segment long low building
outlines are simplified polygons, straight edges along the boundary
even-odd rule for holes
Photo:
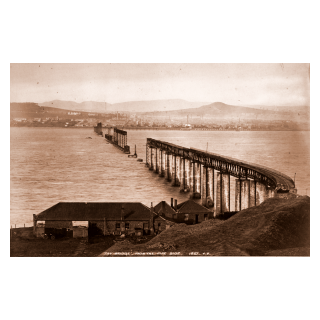
[[[88,234],[91,235],[111,235],[109,234],[119,235],[123,233],[128,234],[147,234],[164,230],[174,223],[165,219],[154,212],[154,207],[150,208],[138,202],[103,202],[99,203],[91,202],[60,202],[38,214],[33,215],[34,234],[39,237],[45,234],[52,233],[63,236],[75,236],[81,234],[85,236],[86,234],[83,230],[79,231],[79,227],[75,226],[76,222],[87,222]]]

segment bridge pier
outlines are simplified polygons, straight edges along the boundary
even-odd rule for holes
[[[246,180],[236,179],[236,183],[235,206],[235,210],[238,211],[252,207],[260,204],[268,198],[274,197],[275,193],[275,190],[271,188],[267,188],[265,185],[260,182],[252,180]]]
[[[182,157],[180,157],[180,192],[184,192],[185,188],[186,172],[186,165],[185,161],[186,159]]]
[[[250,204],[250,180],[246,180],[248,179],[244,180],[241,180],[241,210],[249,208]]]
[[[175,186],[180,186],[181,179],[180,177],[181,173],[181,169],[179,168],[181,168],[180,163],[181,165],[181,158],[180,156],[176,156],[176,177]]]
[[[189,163],[189,185],[191,193],[190,197],[193,198],[194,188],[194,163],[195,162],[191,161]]]
[[[172,181],[171,179],[172,183],[172,186],[176,186],[176,175],[177,171],[176,168],[177,170],[176,165],[176,155],[173,154],[172,157]]]
[[[157,172],[160,176],[161,172],[161,158],[162,154],[161,153],[161,149],[158,148],[157,151],[157,162],[158,166],[157,164],[157,169],[156,174]]]
[[[235,202],[235,211],[240,211],[244,209],[246,209],[250,207],[250,198],[251,200],[250,193],[251,192],[250,183],[251,181],[247,179],[236,179],[236,183]]]
[[[159,173],[159,149],[157,148],[155,148],[155,160],[154,158],[155,162],[154,171],[155,173]]]
[[[207,170],[207,179],[206,177],[207,183],[207,192],[206,190],[207,198],[207,206],[209,207],[213,207],[214,205],[214,169],[210,167],[208,167]]]
[[[191,189],[190,188],[190,169],[191,161],[189,159],[185,158],[184,159],[184,191],[185,189],[188,193]]]
[[[150,165],[150,155],[149,157],[150,149],[148,145],[146,147],[146,166],[149,167]]]
[[[204,206],[208,205],[207,204],[207,170],[208,168],[202,165],[201,166],[202,171],[201,178],[201,204]]]
[[[239,179],[235,179],[235,211],[241,211],[241,180]]]
[[[154,148],[153,151],[153,172],[156,172],[157,164],[157,148]]]
[[[256,205],[256,181],[252,180],[250,180],[250,200],[249,207],[257,206]]]
[[[193,198],[195,198],[200,199],[201,197],[201,168],[200,163],[194,162],[193,167],[194,170],[193,175]]]
[[[168,154],[169,153],[165,152],[164,163],[164,177],[167,181],[168,177]]]
[[[258,181],[256,181],[256,205],[260,205],[261,203],[267,199],[267,190],[265,185]]]
[[[172,181],[172,159],[173,155],[171,154],[167,154],[167,169],[166,174],[167,174],[166,178],[168,182]]]
[[[268,198],[272,198],[275,197],[275,190],[270,188],[270,189],[267,190],[267,196]]]
[[[230,175],[219,172],[217,172],[217,183],[216,204],[216,211],[215,216],[223,214],[230,211]]]
[[[160,170],[159,175],[162,177],[166,176],[165,175],[166,167],[165,169],[166,163],[166,154],[164,150],[160,150]]]
[[[157,148],[156,159],[157,166],[156,167],[156,173],[159,173],[160,171],[160,150],[161,149]]]
[[[158,149],[158,172],[159,176],[161,176],[162,168],[162,150],[160,149]]]
[[[152,146],[150,149],[149,147],[150,155],[150,161],[149,170],[152,170],[153,172],[154,160],[154,154]]]

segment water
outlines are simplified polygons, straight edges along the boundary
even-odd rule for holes
[[[135,159],[127,156],[93,132],[93,128],[23,128],[11,127],[11,164],[10,168],[11,182],[11,193],[10,202],[11,224],[19,226],[32,224],[32,214],[41,212],[60,201],[128,201],[141,202],[149,206],[163,200],[170,202],[172,198],[178,199],[178,203],[189,198],[188,194],[180,193],[178,188],[172,186]],[[147,137],[170,142],[178,145],[206,150],[208,145],[208,151],[268,166],[284,173],[293,178],[296,172],[296,185],[299,194],[310,194],[310,132],[261,132],[249,131],[245,132],[207,131],[142,131],[128,130],[128,143],[133,154],[136,143],[138,158],[146,159],[145,145]],[[231,179],[231,210],[234,210],[234,192],[233,179]],[[86,139],[89,135],[93,139]]]

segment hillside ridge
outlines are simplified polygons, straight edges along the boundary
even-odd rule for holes
[[[192,253],[196,252],[200,255],[223,256],[231,256],[248,255],[259,256],[270,255],[270,253],[280,251],[296,252],[301,255],[309,254],[310,246],[310,198],[307,196],[300,196],[295,199],[289,199],[271,198],[264,201],[261,205],[243,210],[239,212],[227,220],[224,221],[216,219],[205,221],[196,225],[177,224],[161,233],[150,241],[144,244],[138,245],[133,245],[129,242],[117,243],[100,256],[104,256],[113,252],[155,252],[164,247],[174,248],[182,255],[188,256]]]

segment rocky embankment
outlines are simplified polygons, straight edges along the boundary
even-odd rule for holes
[[[133,255],[139,253],[146,253],[156,255],[169,255],[173,254],[188,256],[192,255],[211,256],[310,256],[310,197],[302,196],[295,199],[288,199],[270,198],[258,206],[243,210],[227,220],[223,221],[217,219],[206,221],[196,225],[188,226],[184,224],[177,224],[161,233],[148,242],[140,245],[134,245],[127,241],[120,242],[111,247],[99,256],[128,255]]]

